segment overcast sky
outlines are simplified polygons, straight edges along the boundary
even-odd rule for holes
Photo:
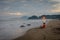
[[[56,14],[60,13],[60,0],[0,0],[0,16],[15,16],[13,15],[18,16],[22,15],[20,16],[25,15],[41,15],[45,14],[43,15],[48,14]]]

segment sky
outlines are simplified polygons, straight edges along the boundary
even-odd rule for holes
[[[0,16],[18,16],[29,15],[27,16],[32,15],[39,15],[37,16],[42,15],[48,15],[46,14],[50,15],[55,14],[60,14],[60,0],[0,0]]]

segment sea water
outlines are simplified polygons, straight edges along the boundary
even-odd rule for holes
[[[42,20],[38,19],[40,20],[21,20],[17,19],[15,20],[0,20],[0,40],[10,40],[23,35],[27,32],[25,31],[27,31],[32,28],[40,27],[42,24]],[[24,27],[19,27],[22,25],[26,26]],[[48,18],[46,23],[50,21],[49,20]],[[29,26],[27,26],[27,24],[32,24]]]

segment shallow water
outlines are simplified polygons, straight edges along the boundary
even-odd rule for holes
[[[10,40],[19,36],[21,36],[28,30],[32,28],[38,27],[42,25],[42,21],[40,20],[1,20],[0,23],[0,40]],[[50,18],[49,20],[48,18],[46,23],[50,21]],[[27,26],[27,24],[31,24],[31,26]],[[19,27],[22,25],[26,26],[24,27]]]

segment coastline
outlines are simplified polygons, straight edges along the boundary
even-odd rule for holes
[[[60,40],[60,33],[59,35],[60,31],[57,31],[56,28],[60,28],[60,20],[53,20],[48,23],[47,24],[46,28],[42,29],[40,28],[33,28],[27,31],[26,34],[20,37],[19,37],[12,40]],[[58,33],[57,34],[57,32],[58,32]]]

